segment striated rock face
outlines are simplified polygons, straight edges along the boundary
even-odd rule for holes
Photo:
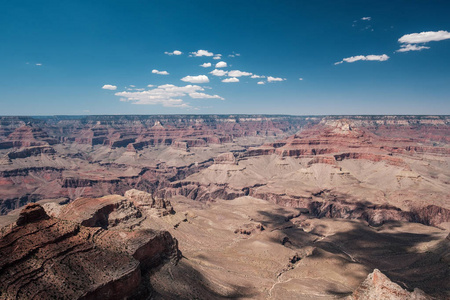
[[[25,125],[15,129],[14,131],[7,136],[4,140],[0,141],[0,149],[6,149],[16,147],[16,148],[25,147],[39,146],[52,145],[57,143],[57,139],[51,138],[42,128],[35,126]]]
[[[85,227],[76,223],[49,217],[39,205],[33,204],[26,207],[22,212],[16,227],[13,227],[2,234],[0,241],[0,299],[122,299],[132,296],[143,298],[150,292],[141,283],[141,273],[169,259],[176,263],[180,257],[176,241],[169,233],[149,230],[127,231],[105,230],[100,227]]]
[[[160,197],[153,197],[152,194],[134,189],[132,189],[125,192],[124,196],[135,205],[139,208],[145,210],[150,211],[162,216],[174,213],[174,211],[171,205],[170,201]]]
[[[52,147],[48,146],[33,146],[35,147],[30,147],[18,149],[13,151],[10,151],[7,155],[8,158],[11,159],[24,158],[41,154],[54,154],[56,153],[54,149]]]
[[[126,198],[119,195],[110,195],[99,198],[80,198],[63,207],[57,217],[66,220],[74,222],[83,226],[94,227],[101,227],[105,229],[114,227],[125,228],[132,228],[138,225],[144,218],[140,210],[130,201]]]
[[[412,292],[409,292],[401,288],[398,284],[394,283],[386,276],[377,269],[375,269],[372,273],[368,275],[365,281],[354,291],[352,295],[347,298],[349,300],[404,300],[408,299],[415,300],[431,300],[432,298],[428,296],[422,291],[420,289],[416,289]]]
[[[427,139],[415,139],[392,137],[382,137],[375,134],[362,126],[355,126],[355,120],[344,119],[332,120],[325,118],[319,124],[283,140],[267,144],[263,146],[250,149],[248,156],[277,154],[282,157],[319,156],[334,154],[335,159],[339,161],[346,159],[363,159],[376,162],[383,161],[389,164],[400,166],[405,165],[404,161],[397,157],[392,157],[393,153],[410,155],[415,154],[450,155],[450,148],[446,147],[437,147]]]

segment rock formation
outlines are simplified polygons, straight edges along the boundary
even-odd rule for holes
[[[141,212],[134,204],[124,197],[117,195],[110,195],[99,198],[79,198],[75,201],[62,207],[59,213],[56,217],[89,227],[101,227],[105,229],[109,229],[114,227],[125,228],[132,228],[140,224],[144,218]]]
[[[167,232],[159,232],[148,230],[127,231],[105,230],[92,224],[95,227],[86,227],[70,221],[61,220],[47,215],[42,207],[36,204],[29,204],[21,213],[16,225],[3,233],[0,240],[0,299],[119,299],[135,296],[143,297],[150,292],[142,283],[140,274],[168,259],[176,262],[180,256],[177,246],[177,241]]]
[[[347,298],[349,300],[402,300],[406,299],[417,300],[431,300],[432,298],[426,295],[424,292],[419,289],[414,289],[414,292],[409,292],[400,287],[398,284],[394,283],[386,276],[377,269],[376,269],[371,273],[369,274],[364,282],[354,291],[352,295]]]
[[[148,212],[154,213],[160,216],[164,216],[165,215],[175,213],[171,205],[170,201],[163,198],[158,197],[154,197],[149,193],[140,190],[132,189],[125,192],[124,196],[135,205],[135,206]]]

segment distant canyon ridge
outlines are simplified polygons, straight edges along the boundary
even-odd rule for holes
[[[449,116],[323,116],[213,115],[153,115],[149,116],[65,116],[39,117],[1,117],[0,122],[0,213],[5,214],[30,202],[46,199],[57,199],[68,202],[79,197],[97,197],[109,194],[122,194],[127,190],[134,188],[167,197],[179,194],[203,201],[210,201],[221,197],[227,199],[249,194],[285,205],[310,207],[316,198],[343,199],[347,192],[354,199],[355,185],[361,196],[369,190],[363,187],[371,184],[361,177],[376,176],[367,174],[354,174],[351,167],[345,167],[350,162],[383,164],[392,172],[384,177],[376,167],[371,167],[388,183],[371,191],[369,197],[381,205],[392,205],[399,209],[418,210],[414,197],[420,202],[429,193],[428,205],[437,205],[428,210],[444,209],[447,216],[448,185],[449,177],[444,170],[450,153]],[[244,165],[252,161],[269,160],[267,167],[273,164],[288,173],[300,168],[298,190],[291,195],[284,179],[282,184],[268,180],[274,170],[262,169],[258,176],[247,176],[236,185],[234,175],[249,172],[252,167],[246,166],[243,172],[236,171],[236,165]],[[210,180],[211,172],[230,174],[227,180]],[[314,170],[314,164],[326,165],[329,170]],[[411,199],[398,200],[401,193],[411,195]],[[292,167],[289,158],[296,158],[300,165]],[[417,193],[410,190],[411,185],[418,189]],[[319,176],[313,172],[325,172],[323,176]],[[422,216],[402,217],[416,219]],[[313,205],[321,206],[322,202]]]

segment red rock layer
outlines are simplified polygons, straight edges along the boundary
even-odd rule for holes
[[[405,165],[401,158],[392,157],[393,154],[404,154],[408,155],[419,154],[427,154],[448,156],[450,153],[450,147],[435,146],[429,141],[425,141],[421,139],[387,138],[378,136],[363,127],[355,127],[354,122],[346,119],[331,121],[325,119],[319,124],[283,140],[267,144],[260,147],[252,148],[247,151],[246,156],[252,156],[276,154],[282,157],[290,156],[294,157],[307,156],[329,156],[333,153],[336,160],[351,159],[363,159],[376,162],[383,161],[389,164],[400,166]],[[327,164],[331,162],[328,158]],[[424,142],[429,144],[423,145]]]

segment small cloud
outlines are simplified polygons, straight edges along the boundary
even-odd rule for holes
[[[222,54],[217,54],[212,58],[215,60],[220,60],[222,58]]]
[[[441,30],[439,31],[432,31],[417,33],[408,34],[401,37],[398,41],[400,43],[404,44],[408,44],[427,43],[433,41],[439,41],[443,40],[450,39],[450,32],[449,32]]]
[[[117,88],[117,86],[108,84],[106,84],[101,88],[103,89],[112,90],[116,90]]]
[[[232,78],[227,78],[222,80],[222,82],[227,83],[234,83],[239,82],[239,79],[235,77],[230,77]]]
[[[268,82],[279,82],[287,80],[285,78],[281,78],[277,77],[268,76],[267,79]]]
[[[361,20],[366,21],[370,21],[371,19],[371,17],[364,17],[362,18],[361,19]]]
[[[133,88],[137,86],[133,85],[130,85],[130,87],[134,87]]]
[[[214,69],[214,70],[209,73],[215,76],[223,76],[227,75],[228,72],[223,70]]]
[[[182,54],[182,52],[178,50],[174,50],[173,52],[166,52],[168,51],[164,52],[164,53],[171,56],[172,55],[177,55],[177,56]]]
[[[90,113],[90,110],[86,109],[82,111],[84,112],[82,113]]]
[[[200,66],[205,68],[210,67],[213,65],[210,63],[204,63],[201,65]]]
[[[401,48],[395,51],[398,52],[402,52],[415,51],[419,51],[425,49],[430,49],[430,47],[424,46],[418,46],[414,44],[405,44],[400,46]]]
[[[148,84],[147,87],[154,87],[154,85],[150,84]]]
[[[266,83],[264,81],[260,81],[256,83],[259,85],[263,85]]]
[[[197,57],[208,56],[206,57],[214,56],[214,53],[210,52],[206,50],[199,50],[195,52],[191,52],[191,57],[193,56]]]
[[[303,81],[303,78],[299,78],[300,81]]]
[[[248,72],[246,72],[238,70],[231,70],[233,71],[229,71],[228,74],[229,77],[234,77],[249,76],[253,75],[252,73]]]
[[[198,99],[216,99],[225,100],[225,99],[217,95],[211,95],[199,92],[192,92],[194,93],[189,93],[189,95],[191,98]]]
[[[227,67],[227,63],[223,61],[218,62],[215,66],[217,68],[222,68]]]
[[[255,75],[253,75],[249,78],[254,78],[252,79],[257,78],[265,78],[265,76],[259,75],[253,74]]]
[[[164,75],[168,75],[170,74],[166,71],[161,71],[154,69],[152,71],[153,74]]]
[[[37,63],[34,65],[38,66],[42,66],[42,63]]]
[[[197,76],[186,76],[181,79],[183,81],[193,83],[205,83],[209,82],[209,78],[205,75],[199,75]]]
[[[385,54],[381,55],[368,55],[366,56],[362,55],[354,56],[346,58],[339,62],[336,62],[335,65],[338,65],[343,63],[344,62],[351,63],[362,60],[363,61],[387,61],[390,57]]]

